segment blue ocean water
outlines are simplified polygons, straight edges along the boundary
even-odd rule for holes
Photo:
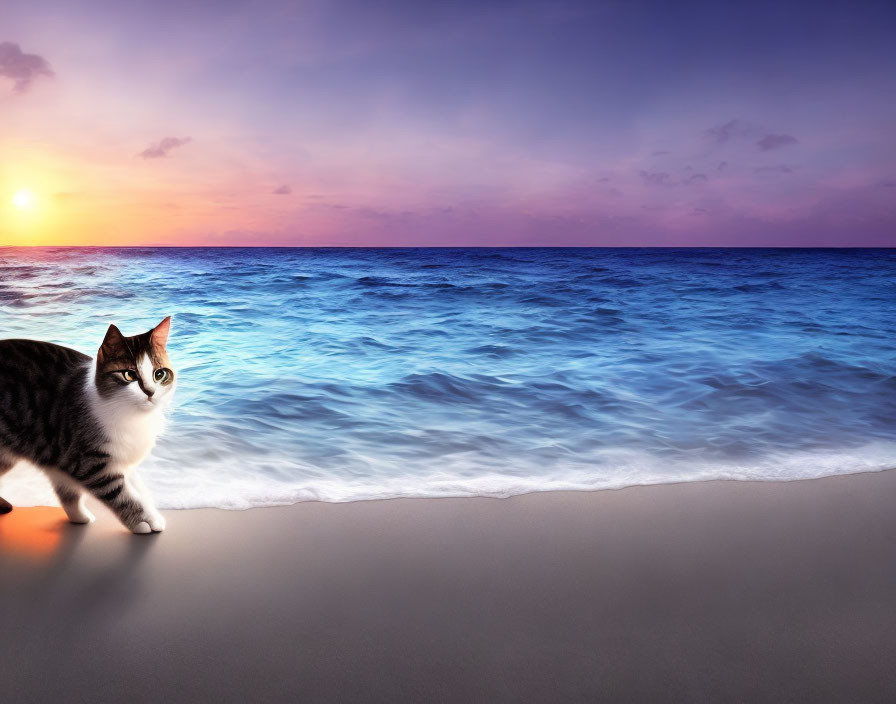
[[[162,507],[248,507],[316,499],[334,501],[403,496],[509,495],[548,489],[594,489],[718,478],[782,480],[896,467],[896,250],[550,249],[326,249],[0,248],[0,336],[44,339],[94,353],[110,321],[132,335],[173,314],[169,352],[181,376],[169,429],[142,471]],[[53,503],[47,484],[18,469],[5,480],[4,493],[16,503]]]

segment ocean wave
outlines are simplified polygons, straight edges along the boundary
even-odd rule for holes
[[[0,249],[0,328],[3,336],[45,339],[93,353],[111,321],[132,335],[173,314],[170,354],[179,374],[179,387],[169,430],[144,467],[162,506],[244,507],[307,499],[338,501],[406,496],[478,495],[501,496],[552,489],[593,489],[716,478],[776,480],[888,468],[896,463],[896,337],[896,307],[891,306],[896,254],[880,250],[521,250]],[[18,471],[2,488],[23,505],[38,499]]]

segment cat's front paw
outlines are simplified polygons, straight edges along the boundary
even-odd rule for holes
[[[158,533],[164,531],[166,524],[166,520],[160,514],[156,513],[152,515],[148,515],[132,529],[132,532],[136,534],[141,534]]]
[[[94,514],[85,508],[81,507],[75,510],[69,511],[67,513],[70,522],[74,524],[87,524],[92,523],[96,520]]]
[[[150,527],[153,532],[161,532],[165,530],[166,526],[166,520],[159,512],[155,512],[150,515],[148,522]]]

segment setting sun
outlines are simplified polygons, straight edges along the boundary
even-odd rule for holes
[[[34,208],[35,202],[35,197],[32,191],[28,189],[21,189],[15,193],[12,199],[12,204],[16,207],[22,210],[30,210]]]

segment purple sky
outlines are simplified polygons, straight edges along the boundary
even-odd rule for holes
[[[493,2],[87,2],[37,2],[0,4],[0,243],[398,245],[896,245],[896,7],[893,3]],[[35,193],[37,205],[27,214],[7,204],[23,188]]]

